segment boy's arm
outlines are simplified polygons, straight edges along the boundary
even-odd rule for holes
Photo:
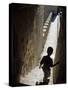
[[[41,68],[41,65],[38,67]]]
[[[41,68],[42,64],[41,62],[42,62],[41,60],[39,68]]]
[[[40,63],[39,69],[40,68],[41,68],[43,64],[44,60],[44,57],[43,57]]]
[[[52,65],[52,67],[53,67],[59,64],[60,62],[58,60],[58,62]]]

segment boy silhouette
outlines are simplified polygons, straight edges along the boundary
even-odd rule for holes
[[[50,75],[51,67],[53,67],[59,63],[58,61],[56,64],[53,64],[53,61],[51,57],[50,57],[53,52],[53,48],[52,47],[48,47],[47,51],[47,55],[45,56],[43,56],[42,60],[41,60],[39,68],[41,68],[41,66],[44,73],[44,75],[43,82],[44,82],[48,84],[49,80],[48,78]]]

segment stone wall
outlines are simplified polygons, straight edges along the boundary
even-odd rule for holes
[[[55,84],[59,83],[57,84],[66,83],[66,8],[64,7],[60,7],[58,8],[60,11],[60,8],[62,12],[61,21],[61,26],[60,24],[61,28],[60,26],[60,31],[59,35],[57,48],[55,60],[55,64],[58,60],[60,63],[54,67],[53,72],[53,80],[54,84]]]
[[[13,71],[16,82],[19,82],[19,75],[22,74],[23,76],[27,74],[28,74],[28,72],[32,70],[37,64],[38,66],[39,61],[39,57],[41,53],[42,49],[43,39],[42,35],[42,31],[44,19],[44,6],[40,6],[34,5],[35,6],[29,5],[25,5],[25,7],[17,6],[16,5],[13,9],[14,11],[13,10],[14,14],[13,12],[14,16],[14,71]]]

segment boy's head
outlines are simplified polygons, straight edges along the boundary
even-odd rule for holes
[[[53,48],[52,47],[48,47],[47,52],[49,56],[53,53]]]

